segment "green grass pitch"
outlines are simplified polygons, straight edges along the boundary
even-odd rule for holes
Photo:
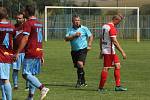
[[[124,40],[120,42],[127,55],[127,59],[123,60],[121,55],[119,53],[119,55],[121,62],[122,67],[121,70],[121,75],[122,85],[128,88],[128,91],[124,92],[115,92],[114,89],[115,84],[113,74],[113,69],[110,70],[109,73],[108,79],[105,86],[108,90],[107,92],[102,93],[98,93],[97,90],[100,77],[100,73],[102,68],[102,60],[98,59],[99,51],[99,47],[98,40],[93,41],[93,47],[91,51],[89,51],[86,61],[85,71],[86,73],[86,78],[88,86],[88,87],[77,89],[74,87],[76,83],[76,69],[73,68],[73,65],[71,60],[70,51],[70,44],[67,42],[62,41],[64,40],[51,40],[45,43],[44,42],[45,59],[45,63],[43,67],[42,66],[42,71],[40,75],[38,77],[50,90],[45,99],[46,100],[149,100],[150,98],[150,41],[141,41],[140,43],[136,43],[136,41],[130,41]],[[19,74],[20,75],[19,80],[19,90],[15,91],[13,89],[13,100],[24,100],[27,96],[27,92],[24,91],[25,86],[25,82],[23,78],[21,76],[21,70]],[[40,94],[39,90],[36,90],[36,93],[34,97],[34,100],[39,100]],[[12,79],[11,82],[12,84]]]

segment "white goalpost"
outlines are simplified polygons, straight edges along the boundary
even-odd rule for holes
[[[47,25],[48,21],[48,18],[47,20],[48,15],[47,12],[48,14],[48,9],[106,9],[107,11],[107,9],[111,10],[112,9],[125,10],[129,9],[127,10],[136,10],[137,17],[137,21],[136,30],[137,28],[136,33],[136,38],[137,42],[140,42],[140,32],[139,19],[140,15],[139,17],[139,7],[70,7],[56,6],[45,6],[45,23],[44,21],[45,25],[45,30],[44,28],[45,32],[45,41],[47,41],[48,36],[47,38],[48,31],[47,33],[48,27],[48,23]]]

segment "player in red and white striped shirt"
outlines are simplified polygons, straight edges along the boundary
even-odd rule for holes
[[[128,89],[121,87],[120,80],[120,62],[118,57],[116,53],[115,52],[115,48],[117,48],[119,50],[123,57],[123,59],[126,59],[126,55],[124,51],[121,47],[117,39],[117,35],[118,31],[117,32],[116,25],[118,25],[119,24],[123,17],[119,15],[115,15],[114,17],[113,15],[112,21],[108,23],[103,25],[102,30],[102,34],[100,34],[100,57],[103,58],[104,67],[103,68],[101,74],[101,79],[99,83],[99,89],[97,89],[101,92],[104,91],[104,85],[106,81],[108,74],[108,70],[113,67],[114,67],[114,75],[116,84],[115,91],[125,91]]]

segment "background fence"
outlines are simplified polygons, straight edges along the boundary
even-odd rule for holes
[[[47,28],[48,34],[48,39],[63,39],[65,37],[66,31],[68,27],[72,26],[72,16],[71,14],[67,14],[65,15],[54,15],[47,18],[48,26],[48,30]],[[96,39],[97,38],[98,38],[101,31],[102,26],[103,24],[108,22],[111,21],[112,16],[107,15],[103,16],[97,15],[82,15],[80,16],[81,20],[81,24],[88,27],[94,35]],[[124,17],[126,18],[117,26],[117,27],[119,31],[119,38],[124,39],[136,39],[137,33],[137,16],[135,15],[128,15]],[[140,18],[140,38],[141,40],[150,39],[150,15],[141,15]]]

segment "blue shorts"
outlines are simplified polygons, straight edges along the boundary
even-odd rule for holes
[[[0,79],[8,79],[9,81],[10,69],[11,64],[7,63],[0,63]]]
[[[35,75],[40,73],[41,65],[41,59],[24,59],[23,64],[23,70],[22,68],[23,72],[22,70],[23,74],[30,74]]]
[[[13,69],[20,70],[22,64],[24,59],[25,53],[19,53],[19,56],[16,62],[12,62],[14,63],[12,65]]]

